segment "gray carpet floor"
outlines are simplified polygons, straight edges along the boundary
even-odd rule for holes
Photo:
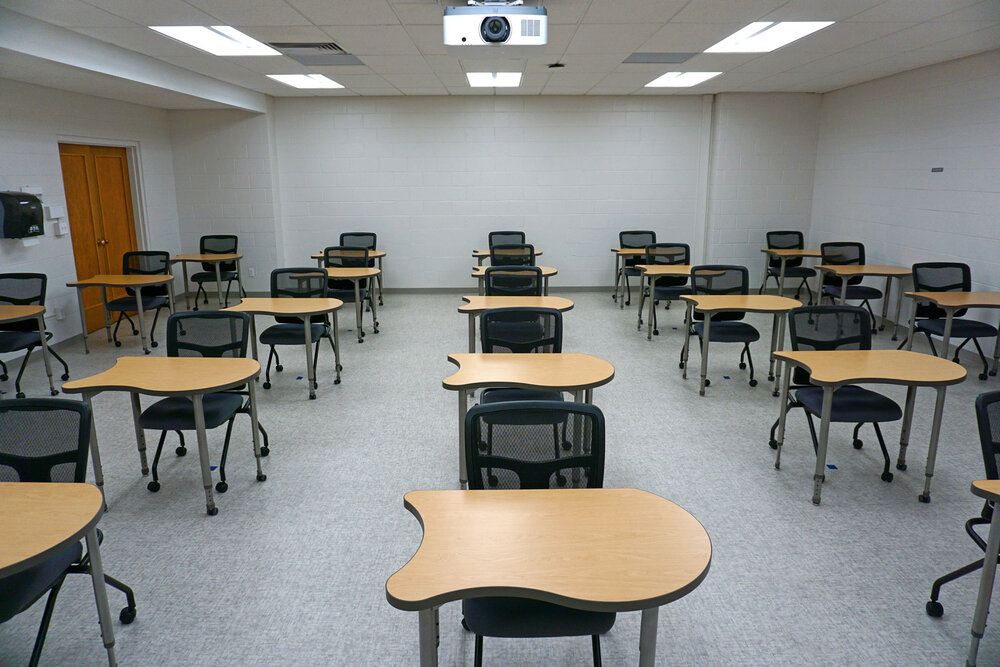
[[[395,610],[385,601],[384,582],[416,550],[421,534],[417,521],[402,507],[402,494],[412,489],[454,489],[457,477],[457,396],[440,385],[454,370],[445,354],[467,350],[467,318],[457,313],[459,294],[388,294],[380,312],[381,332],[359,345],[352,338],[353,312],[342,314],[343,384],[334,386],[330,348],[321,348],[318,399],[308,401],[301,349],[286,348],[271,391],[259,391],[261,421],[271,433],[271,455],[264,460],[267,482],[255,481],[247,418],[238,421],[228,465],[229,492],[217,495],[220,515],[206,517],[196,454],[176,458],[171,438],[161,463],[162,491],[150,494],[140,473],[127,394],[110,392],[94,399],[110,510],[102,521],[105,570],[135,587],[139,618],[129,627],[114,621],[121,665],[269,664],[409,665],[418,663],[417,614]],[[660,611],[657,665],[948,665],[963,664],[979,576],[970,576],[943,589],[944,618],[928,618],[923,609],[934,577],[982,556],[962,527],[982,506],[969,492],[969,481],[984,477],[972,403],[979,392],[1000,389],[997,379],[970,379],[949,390],[930,505],[919,504],[934,391],[920,390],[906,472],[897,472],[893,484],[880,482],[881,456],[869,426],[860,452],[850,446],[850,425],[833,426],[822,506],[810,504],[814,458],[804,417],[798,411],[791,417],[781,471],[775,471],[767,432],[779,409],[767,386],[748,387],[746,372],[737,368],[738,345],[713,345],[708,396],[698,397],[697,379],[682,380],[676,363],[682,340],[680,307],[659,311],[661,335],[650,342],[636,329],[635,305],[621,312],[604,291],[566,293],[577,307],[565,315],[565,350],[592,353],[615,364],[616,378],[593,394],[607,421],[606,486],[643,488],[681,504],[704,524],[715,547],[711,569],[701,587]],[[105,662],[89,580],[76,575],[62,588],[43,657],[43,664],[99,665]],[[485,641],[485,664],[582,665],[590,662],[590,641],[573,639]],[[0,626],[0,665],[26,664],[43,605]],[[132,337],[118,350],[98,337],[86,357],[79,341],[61,347],[76,379],[107,368],[118,354],[142,353]],[[453,603],[441,608],[441,665],[472,664],[473,636],[460,628],[460,605]],[[637,663],[640,613],[626,613],[603,640],[604,660],[611,666]],[[980,664],[1000,664],[1000,630],[987,628]],[[764,379],[770,317],[750,315],[764,335],[753,351]],[[33,361],[25,375],[29,395],[46,395],[41,364]],[[221,450],[224,428],[209,433],[214,464]],[[884,429],[895,456],[898,422]],[[879,388],[902,404],[903,387]],[[114,616],[125,598],[109,588]],[[876,345],[891,345],[883,333]]]

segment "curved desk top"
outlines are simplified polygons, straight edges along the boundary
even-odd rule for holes
[[[117,359],[113,367],[98,374],[64,383],[62,389],[64,393],[98,392],[108,390],[119,390],[164,396],[202,394],[240,386],[259,374],[260,365],[256,360],[248,358],[164,357],[138,357],[124,356]]]
[[[635,267],[641,270],[644,275],[653,277],[670,276],[682,276],[689,277],[693,265],[671,264],[664,264],[648,265],[642,264]]]
[[[554,267],[540,266],[536,267],[541,269],[543,278],[553,276],[558,274],[558,270]],[[485,270],[491,267],[485,266],[475,266],[472,271],[471,276],[475,278],[485,278]],[[518,266],[503,266],[504,269],[516,270]]]
[[[695,517],[674,503],[646,491],[631,489],[549,489],[545,490],[412,491],[404,497],[404,506],[416,516],[424,529],[421,544],[411,560],[386,581],[386,598],[396,608],[415,611],[459,599],[484,596],[513,596],[541,600],[593,611],[627,611],[656,607],[684,596],[700,584],[710,568],[712,549],[710,537]]]
[[[783,249],[773,248],[765,248],[760,251],[776,257],[782,257],[795,258],[799,257],[812,258],[817,258],[822,257],[822,252],[818,249],[805,249],[787,248]]]
[[[328,277],[339,279],[358,280],[377,276],[382,272],[376,267],[325,267]]]
[[[490,249],[474,249],[472,255],[475,258],[483,258],[490,257],[491,253]],[[534,251],[534,256],[539,256],[543,254],[542,250],[536,249]],[[506,252],[506,254],[527,254],[525,253],[515,252],[512,250]]]
[[[809,370],[811,382],[817,385],[837,385],[859,382],[867,382],[927,386],[944,386],[961,383],[968,373],[965,368],[949,360],[922,353],[903,350],[836,350],[832,351],[778,351],[773,354],[777,357]]]
[[[910,268],[887,265],[834,265],[818,264],[815,268],[819,270],[830,272],[842,277],[861,276],[870,276],[903,277],[911,275],[912,271]]]
[[[0,507],[3,511],[3,519],[0,523],[0,578],[14,574],[39,563],[79,541],[99,520],[103,512],[103,496],[96,486],[82,483],[46,483],[0,482]]]
[[[949,291],[945,292],[906,292],[905,296],[916,300],[929,301],[946,308],[974,308],[978,307],[993,308],[1000,308],[1000,292],[970,292]]]
[[[995,501],[1000,500],[1000,480],[979,480],[973,482],[971,486],[971,492],[975,495],[990,501]]]
[[[549,308],[564,312],[571,310],[574,306],[573,301],[560,297],[543,296],[539,297],[505,296],[462,296],[463,300],[467,302],[458,308],[459,313],[478,313],[488,309],[514,307],[539,308]]]
[[[232,261],[242,259],[243,255],[236,253],[218,253],[196,254],[181,254],[173,256],[168,260],[172,263],[183,262],[199,262],[210,263]]]
[[[470,389],[496,386],[545,389],[567,391],[587,389],[605,385],[614,378],[615,369],[608,361],[590,355],[577,353],[456,353],[448,355],[448,360],[460,367],[457,372],[443,380],[443,387],[450,390]]]
[[[244,312],[255,314],[301,316],[318,314],[335,311],[345,305],[341,300],[333,298],[306,298],[290,297],[264,298],[243,298],[240,304],[222,309],[226,311]]]
[[[89,278],[66,283],[67,286],[78,288],[92,286],[117,287],[141,287],[165,284],[173,281],[173,275],[167,274],[150,275],[146,274],[98,274]]]
[[[692,302],[696,311],[703,312],[738,311],[764,313],[781,313],[803,305],[799,300],[773,295],[761,295],[755,294],[743,295],[698,294],[696,295],[681,295],[681,299]]]
[[[611,248],[611,252],[613,252],[621,256],[628,256],[645,255],[645,248],[617,248]]]
[[[368,250],[368,259],[379,259],[386,256],[386,252],[381,250]],[[361,254],[356,251],[340,251],[334,256],[361,256]],[[325,258],[325,252],[321,252],[310,255],[311,259],[317,260],[321,260]]]
[[[27,319],[31,319],[45,313],[45,307],[40,305],[0,305],[0,323],[10,323]]]

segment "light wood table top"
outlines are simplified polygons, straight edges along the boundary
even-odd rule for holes
[[[816,269],[830,272],[842,277],[861,276],[870,276],[903,277],[911,275],[912,271],[910,268],[887,265],[874,265],[870,264],[862,265],[830,265],[820,264],[815,267]]]
[[[992,501],[996,501],[1000,500],[1000,480],[981,480],[972,482],[971,491],[976,496]]]
[[[952,308],[974,308],[978,307],[989,308],[1000,308],[1000,292],[971,292],[947,291],[945,292],[906,292],[904,296],[922,301],[929,301],[943,307]]]
[[[613,252],[620,256],[626,256],[624,257],[634,256],[638,256],[645,255],[645,248],[615,248],[611,248],[611,252]]]
[[[234,261],[242,259],[242,255],[238,253],[218,253],[196,254],[181,254],[173,256],[168,260],[172,263],[183,262],[203,262],[208,263]]]
[[[239,304],[222,310],[258,314],[301,316],[317,314],[334,311],[340,309],[344,304],[341,300],[333,298],[305,298],[291,297],[265,298],[243,298]]]
[[[360,257],[364,254],[357,251],[339,251],[335,253],[331,253],[331,256]],[[381,250],[368,250],[368,259],[379,259],[386,256],[386,252]],[[321,260],[325,258],[325,253],[321,252],[310,255],[310,257],[315,260]]]
[[[831,351],[776,351],[775,356],[804,368],[810,373],[811,383],[818,385],[838,385],[847,383],[864,382],[928,386],[945,386],[960,383],[965,379],[967,372],[965,368],[949,360],[926,354],[902,350],[835,350]]]
[[[189,395],[219,391],[242,385],[259,374],[260,365],[255,359],[243,358],[168,357],[136,357],[127,356],[118,358],[112,368],[92,376],[67,382],[61,387],[64,393],[98,392],[108,390],[133,391],[153,395]]]
[[[739,311],[765,313],[781,313],[802,306],[801,302],[795,299],[772,295],[760,295],[756,294],[742,295],[699,294],[695,295],[681,295],[681,299],[694,303],[695,310],[702,312]]]
[[[705,528],[685,509],[649,492],[633,489],[563,489],[557,490],[413,491],[405,495],[404,506],[416,516],[423,528],[423,541],[410,561],[386,581],[386,597],[395,608],[417,610],[459,599],[484,596],[514,596],[541,600],[593,611],[629,611],[659,606],[686,595],[704,579],[711,565],[712,545]]]
[[[543,278],[559,274],[556,268],[547,266],[538,266],[537,268],[541,269]],[[491,267],[485,266],[475,266],[472,271],[472,277],[479,278],[484,278],[486,269]],[[498,267],[510,270],[517,270],[518,266],[505,266],[503,267]]]
[[[488,309],[514,307],[531,308],[550,308],[565,312],[571,310],[574,306],[574,302],[566,298],[545,296],[539,297],[505,296],[461,296],[466,303],[458,308],[459,313],[477,313]]]
[[[648,265],[642,264],[635,267],[639,269],[647,276],[655,277],[668,276],[682,276],[686,277],[690,276],[692,265],[673,264],[664,264]]]
[[[71,287],[103,286],[108,287],[142,287],[165,284],[171,282],[174,277],[170,274],[159,274],[155,275],[141,274],[98,274],[89,278],[65,283]]]
[[[5,577],[24,570],[43,561],[82,539],[85,533],[98,522],[103,512],[104,497],[94,485],[79,483],[45,483],[5,482],[0,485],[0,577]]]
[[[809,258],[817,258],[822,257],[822,252],[818,249],[794,249],[796,248],[780,249],[765,248],[760,251],[777,257],[796,258],[800,257]]]
[[[490,249],[474,249],[472,255],[475,258],[483,258],[490,257],[491,253]],[[511,250],[503,250],[504,254],[510,255],[527,254],[527,251],[522,251],[510,249]],[[543,254],[542,250],[536,249],[534,251],[534,256],[539,256]]]
[[[570,391],[599,387],[611,381],[616,370],[608,361],[590,355],[577,353],[455,353],[448,355],[448,361],[460,367],[457,372],[443,380],[443,387],[450,390],[471,389],[496,386],[527,388],[545,388],[553,390]]]
[[[10,323],[22,320],[35,318],[45,312],[44,306],[38,305],[0,305],[0,323]]]
[[[326,267],[325,269],[329,278],[341,279],[358,280],[377,276],[382,272],[376,267]]]

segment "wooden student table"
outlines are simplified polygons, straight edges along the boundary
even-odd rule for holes
[[[558,274],[557,268],[546,266],[537,266],[542,270],[543,284],[543,295],[548,297],[549,283],[550,277]],[[479,295],[484,297],[485,291],[485,271],[488,267],[480,265],[473,268],[471,276],[478,279],[479,283]],[[516,266],[504,267],[506,269],[516,270]]]
[[[645,248],[611,248],[611,252],[615,253],[615,267],[614,290],[612,296],[614,300],[619,301],[620,309],[624,309],[623,295],[624,297],[624,281],[621,280],[621,270],[626,259],[633,257],[643,257],[647,254]],[[682,250],[678,249],[674,252],[661,248],[656,250],[656,254],[661,256],[683,254]],[[618,294],[621,290],[622,294]]]
[[[900,294],[902,294],[902,288],[904,279],[912,275],[911,268],[883,265],[827,265],[821,264],[814,267],[822,273],[830,273],[842,278],[840,304],[845,305],[847,298],[848,280],[853,277],[864,276],[885,277],[885,289],[882,301],[881,323],[878,330],[884,330],[890,296],[892,278],[898,279],[900,283]],[[902,296],[897,299],[894,318],[895,323],[891,340],[897,340]],[[819,284],[820,288],[819,297],[822,298],[822,287],[823,283],[821,275]]]
[[[344,280],[349,280],[353,283],[355,303],[357,335],[358,343],[363,343],[362,312],[359,283],[363,280],[375,278],[381,274],[380,269],[373,267],[329,267],[325,269],[329,278]],[[373,333],[379,333],[377,311],[372,300]]]
[[[460,485],[465,488],[467,481],[465,458],[465,419],[468,408],[468,394],[476,389],[488,387],[506,387],[573,392],[575,402],[592,403],[593,389],[608,383],[614,378],[614,366],[604,360],[587,354],[572,353],[456,353],[448,355],[448,361],[458,366],[458,371],[443,380],[443,388],[458,392],[459,430],[459,457]]]
[[[786,265],[788,260],[798,258],[822,258],[822,252],[818,249],[803,249],[789,248],[785,249],[769,248],[765,248],[760,251],[768,255],[764,264],[764,271],[762,285],[766,284],[770,262],[772,258],[780,260],[779,276],[778,278],[779,288],[778,295],[784,296]]]
[[[86,279],[69,282],[67,286],[76,288],[80,313],[85,353],[89,354],[88,335],[82,292],[87,287],[99,287],[101,291],[102,305],[108,343],[112,341],[111,327],[108,309],[107,288],[112,287],[133,289],[135,296],[137,317],[139,324],[142,348],[146,355],[150,353],[147,343],[146,328],[141,296],[142,287],[166,285],[168,291],[170,312],[175,313],[173,282],[173,276],[169,274],[156,275],[138,274],[119,275],[115,274],[98,274]]]
[[[206,254],[184,254],[176,255],[170,258],[169,263],[182,263],[183,281],[186,308],[190,311],[190,297],[188,283],[187,263],[209,263],[214,265],[217,285],[217,302],[220,309],[224,306],[220,264],[226,262],[236,262],[236,275],[240,295],[245,293],[242,282],[242,273],[240,263],[243,255],[236,253],[208,253]],[[197,302],[194,307],[197,309]]]
[[[256,459],[258,482],[266,479],[261,468],[256,394],[254,380],[260,374],[260,365],[255,359],[239,358],[168,357],[126,357],[118,357],[112,368],[92,376],[65,383],[62,388],[64,393],[80,393],[87,404],[92,408],[92,397],[104,391],[125,391],[130,393],[134,425],[142,475],[148,475],[145,435],[139,421],[141,413],[139,394],[155,396],[184,396],[192,400],[198,441],[199,457],[208,515],[216,515],[218,511],[213,498],[211,473],[203,406],[204,394],[246,386],[248,390],[254,454]],[[95,422],[92,422],[90,445],[96,483],[103,493],[103,472],[101,464]]]
[[[307,377],[309,388],[309,399],[315,399],[317,384],[313,365],[311,327],[307,324],[313,315],[332,313],[336,374],[335,384],[340,384],[341,380],[340,374],[341,368],[340,358],[339,335],[337,325],[337,310],[344,305],[341,300],[330,298],[302,298],[283,297],[279,298],[243,298],[239,304],[223,310],[248,313],[250,317],[250,325],[252,352],[253,358],[259,361],[255,320],[255,315],[265,315],[291,317],[299,317],[303,322]]]
[[[909,333],[906,350],[911,350],[915,336],[916,301],[929,301],[946,312],[946,321],[943,333],[943,349],[941,353],[941,358],[950,359],[950,351],[949,346],[955,310],[969,308],[981,308],[1000,309],[1000,292],[968,292],[948,291],[946,292],[906,292],[904,296],[913,300],[914,305],[909,324]],[[1000,354],[1000,335],[995,340],[993,355],[993,367],[989,374],[993,376],[997,375],[998,361]]]
[[[506,296],[463,296],[462,300],[468,302],[458,308],[458,313],[467,313],[469,317],[469,353],[476,353],[476,331],[475,318],[484,311],[489,309],[515,307],[526,308],[549,308],[564,312],[571,310],[574,306],[573,302],[567,298],[546,296],[538,297]]]
[[[377,260],[377,267],[379,270],[379,274],[377,274],[376,279],[378,286],[378,305],[382,307],[383,303],[382,290],[383,292],[383,279],[382,275],[383,265],[383,259],[386,255],[386,252],[381,250],[368,250],[368,260]],[[318,267],[323,268],[325,253],[322,252],[310,255],[312,259],[317,260]]]
[[[792,368],[801,367],[810,373],[811,384],[822,386],[824,390],[814,481],[813,504],[820,504],[821,487],[825,477],[827,448],[834,390],[843,385],[863,383],[895,384],[908,386],[901,429],[899,454],[896,466],[898,470],[906,470],[905,456],[913,415],[916,390],[919,386],[934,387],[937,393],[926,464],[924,491],[917,498],[922,502],[930,502],[930,485],[933,474],[947,386],[963,382],[966,376],[966,369],[952,361],[925,354],[901,350],[836,350],[832,351],[778,351],[775,356],[787,362],[783,375],[777,436],[775,468],[780,470],[780,458],[784,435]]]
[[[477,261],[477,265],[482,265],[484,260],[491,257],[491,249],[474,249],[472,255]],[[537,257],[543,254],[542,250],[534,249],[534,256]],[[526,252],[521,253],[511,250],[505,252],[508,254],[521,254],[526,255]]]
[[[55,396],[59,393],[53,385],[51,365],[47,340],[45,334],[45,324],[44,319],[45,307],[40,305],[0,305],[0,324],[8,324],[29,319],[36,319],[41,342],[43,360],[49,384],[51,395]]]
[[[105,584],[97,525],[103,514],[103,499],[100,491],[92,485],[83,483],[52,483],[0,482],[0,506],[3,518],[0,522],[0,579],[33,567],[60,553],[82,539],[86,540],[90,564],[90,571],[103,642],[107,652],[109,665],[116,665],[114,633]]]
[[[414,557],[386,581],[386,598],[397,609],[419,612],[420,666],[437,666],[436,608],[449,601],[486,596],[517,597],[544,601],[587,611],[618,612],[642,610],[639,647],[639,666],[654,666],[659,607],[687,595],[699,585],[708,573],[712,554],[712,543],[702,524],[682,507],[642,489],[585,489],[452,491],[411,491],[404,496],[404,506],[420,521],[424,536]]]
[[[774,381],[774,395],[778,394],[779,388],[775,373],[775,352],[781,348],[784,338],[786,315],[789,310],[802,306],[800,301],[786,297],[770,295],[734,295],[698,294],[696,295],[682,295],[681,299],[687,301],[687,311],[685,317],[685,339],[681,356],[682,376],[685,380],[687,375],[689,346],[693,321],[692,312],[699,312],[705,314],[701,351],[701,369],[699,395],[704,396],[706,387],[709,383],[707,379],[708,356],[712,315],[724,312],[743,312],[768,313],[773,315],[771,342],[769,358],[768,381]]]
[[[669,264],[658,264],[654,265],[635,265],[647,279],[650,292],[647,321],[647,340],[652,340],[653,318],[655,303],[654,295],[656,282],[659,278],[668,276],[673,277],[689,277],[693,265]],[[637,319],[637,330],[641,328],[641,311],[639,309]],[[640,291],[644,286],[640,285]]]
[[[984,634],[991,600],[1000,545],[1000,521],[991,521],[987,542],[971,633],[972,637],[966,663],[967,667],[975,667],[980,641]],[[1000,503],[1000,480],[981,480],[972,482],[971,492],[975,495],[995,504]]]

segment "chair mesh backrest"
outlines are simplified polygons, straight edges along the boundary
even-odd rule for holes
[[[858,242],[832,242],[821,244],[822,263],[828,265],[865,265],[865,249],[863,244]],[[842,282],[841,277],[826,273],[823,280],[824,285],[840,286]],[[863,281],[863,276],[853,276],[848,281],[849,285],[859,284]]]
[[[798,231],[770,231],[766,233],[767,248],[772,249],[804,249],[804,238],[802,232]],[[803,258],[788,258],[786,262],[786,267],[796,267],[802,265]],[[779,258],[770,257],[769,262],[769,266],[775,268],[779,268],[781,263]]]
[[[484,353],[558,353],[562,351],[562,314],[557,310],[549,308],[500,308],[485,310],[481,315],[481,346]]]
[[[954,262],[929,262],[913,264],[912,269],[912,275],[915,291],[937,292],[954,291],[971,292],[971,270],[967,264]],[[916,307],[916,316],[920,318],[937,319],[946,317],[946,311],[928,302],[917,302]],[[955,311],[955,317],[960,317],[966,313],[968,309],[959,309]]]
[[[91,410],[86,403],[63,399],[37,399],[0,400],[0,482],[86,482],[86,466],[91,429]]]
[[[749,287],[749,276],[747,267],[736,265],[700,265],[691,268],[691,285],[693,294],[720,294],[747,295]],[[746,314],[742,312],[722,312],[712,315],[712,322],[743,320]],[[693,316],[695,320],[704,320],[704,314],[694,311]]]
[[[683,265],[690,263],[690,248],[688,244],[678,243],[654,243],[646,246],[645,251],[644,263],[648,265],[658,264],[661,265],[668,265],[672,264]]]
[[[131,251],[123,254],[122,271],[125,275],[137,274],[146,275],[163,275],[169,273],[169,253],[165,251]],[[169,292],[166,284],[142,288],[142,294],[146,296],[164,296]],[[126,287],[126,291],[130,296],[134,296],[134,290]]]
[[[599,488],[603,485],[605,449],[605,425],[602,413],[593,405],[556,401],[514,401],[474,406],[466,415],[466,458],[469,486],[472,490],[497,489]]]
[[[835,305],[837,306],[809,306],[792,309],[788,314],[788,321],[791,349],[797,351],[828,351],[841,349],[870,350],[872,339],[872,326],[869,313],[862,307]],[[801,367],[795,367],[793,371],[793,383],[797,385],[809,385],[809,373]]]
[[[526,243],[526,234],[522,231],[491,231],[488,236],[488,247],[491,248],[495,245],[520,244]]]
[[[216,311],[199,312],[189,311],[170,315],[167,321],[167,357],[245,357],[247,348],[250,316],[240,312]]]
[[[531,266],[535,265],[534,247],[530,244],[520,243],[512,243],[510,244],[498,244],[490,247],[491,266]]]
[[[234,254],[238,252],[238,237],[235,235],[206,235],[201,237],[200,242],[200,250],[201,254]],[[235,271],[236,267],[235,261],[231,262],[223,262],[219,263],[219,271]],[[215,272],[215,266],[210,263],[203,263],[202,266],[204,271]]]
[[[367,248],[360,246],[331,246],[324,249],[324,266],[338,268],[361,268],[370,266]],[[329,289],[353,292],[353,282],[346,279],[328,279]],[[359,282],[359,290],[367,287],[367,280]]]
[[[325,270],[314,267],[293,267],[272,270],[270,280],[270,294],[272,298],[324,298],[328,296],[328,280]],[[298,324],[302,322],[300,318],[292,316],[290,317],[274,317],[280,323],[293,323]],[[327,316],[320,314],[311,317],[311,323],[324,323]]]
[[[656,235],[655,231],[645,230],[628,230],[619,232],[619,248],[645,248],[656,243]],[[626,256],[623,261],[624,265],[630,267],[641,263],[645,260],[640,256]]]
[[[371,251],[376,250],[377,240],[377,235],[373,232],[350,232],[346,233],[342,233],[339,238],[339,244],[342,246],[348,246],[363,247]],[[368,264],[369,267],[375,267],[375,259],[369,259]]]
[[[543,295],[543,281],[542,268],[535,266],[529,266],[514,268],[489,266],[484,270],[485,296],[520,296],[539,297]]]
[[[1000,391],[994,391],[979,395],[975,403],[978,426],[987,479],[993,480],[1000,479]]]
[[[6,273],[0,274],[0,305],[44,305],[47,282],[47,274],[18,272],[20,273]],[[0,331],[35,331],[39,329],[36,319],[29,319],[0,325]]]

